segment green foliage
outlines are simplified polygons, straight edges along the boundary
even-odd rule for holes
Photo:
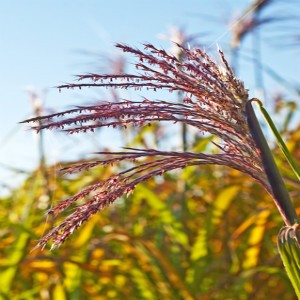
[[[300,297],[300,276],[299,272],[300,264],[300,255],[299,238],[297,235],[299,224],[293,226],[289,226],[283,227],[280,231],[278,238],[278,248],[283,262],[286,270],[290,279],[292,283],[298,298]]]
[[[180,171],[173,172],[139,185],[134,193],[96,215],[58,249],[51,251],[32,250],[42,234],[54,225],[54,219],[44,217],[45,205],[52,206],[54,202],[74,194],[82,188],[112,174],[112,168],[94,168],[85,175],[57,177],[54,171],[58,166],[53,166],[48,169],[49,185],[54,195],[54,199],[47,199],[40,170],[33,172],[26,180],[22,186],[0,201],[0,222],[1,246],[0,275],[2,299],[121,299],[125,297],[131,299],[263,299],[270,297],[276,299],[292,299],[295,293],[288,280],[275,247],[277,234],[282,224],[280,217],[267,193],[249,177],[236,171],[217,166],[190,167]],[[299,194],[299,186],[293,182],[293,173],[286,168],[286,164],[279,155],[279,164],[289,182],[294,184],[289,186],[291,194]],[[300,156],[295,145],[300,144],[300,137],[296,130],[290,133],[289,147],[296,159]],[[206,151],[209,138],[195,142],[195,148]]]

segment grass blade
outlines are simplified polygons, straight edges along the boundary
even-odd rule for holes
[[[297,236],[297,232],[299,225],[295,226],[287,226],[282,228],[279,233],[278,238],[278,248],[284,265],[290,280],[292,284],[297,295],[298,299],[300,299],[300,252],[299,241]]]
[[[293,158],[282,138],[275,125],[270,116],[266,110],[263,106],[261,101],[257,99],[255,99],[256,104],[257,103],[260,110],[266,122],[270,128],[276,139],[278,145],[282,151],[286,158],[293,171],[297,177],[300,182],[300,170]]]

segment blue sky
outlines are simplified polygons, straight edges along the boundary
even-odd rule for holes
[[[238,14],[241,8],[249,4],[248,0],[191,0],[179,1],[173,0],[129,1],[55,0],[50,1],[34,0],[21,1],[11,0],[0,3],[0,37],[1,41],[0,54],[1,109],[0,114],[1,121],[0,142],[0,195],[2,182],[14,186],[17,179],[15,172],[10,172],[6,167],[29,170],[37,165],[37,146],[33,133],[17,123],[31,115],[32,108],[29,99],[28,89],[33,88],[39,91],[46,90],[45,106],[54,110],[66,108],[73,104],[88,102],[93,98],[84,98],[85,93],[65,91],[61,93],[51,87],[61,83],[72,81],[72,75],[95,70],[97,58],[87,53],[90,52],[114,56],[118,54],[112,45],[117,42],[123,42],[137,46],[144,41],[168,47],[167,43],[158,38],[159,33],[167,34],[170,27],[176,25],[184,28],[188,34],[206,33],[205,42],[212,48],[216,49],[216,41],[222,47],[226,48],[230,34],[228,27],[229,21]],[[263,53],[269,65],[276,61],[276,70],[292,81],[299,76],[299,49],[285,53],[272,45],[266,45]],[[72,159],[72,148],[76,148],[76,140],[66,144],[63,137],[51,133],[46,135],[49,162],[54,162],[69,155]],[[252,83],[251,78],[253,70],[247,69],[241,76],[251,88]],[[216,16],[219,22],[208,20],[204,15]],[[294,0],[295,13],[299,13],[299,5]],[[91,144],[87,143],[85,150],[92,153]],[[276,89],[281,90],[277,83],[273,83]],[[105,142],[110,142],[108,136],[104,136]]]

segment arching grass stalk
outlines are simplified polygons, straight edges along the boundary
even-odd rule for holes
[[[287,226],[283,227],[279,232],[277,244],[282,260],[288,275],[298,297],[300,300],[300,250],[299,227],[297,215],[281,176],[276,165],[269,147],[259,125],[253,109],[252,104],[254,102],[258,103],[261,111],[275,136],[280,147],[288,161],[298,178],[299,178],[299,170],[269,115],[262,105],[261,101],[255,98],[253,98],[246,103],[246,114],[250,130],[257,147],[260,149],[263,165],[273,192],[275,202]]]
[[[104,88],[131,89],[137,90],[148,89],[155,91],[164,90],[183,94],[182,102],[177,103],[173,101],[153,100],[145,98],[141,100],[121,100],[117,102],[101,101],[94,105],[76,107],[70,110],[28,120],[24,122],[34,122],[33,127],[38,131],[45,129],[51,129],[62,130],[70,134],[95,130],[104,127],[118,127],[125,128],[129,126],[141,127],[150,125],[155,122],[168,122],[182,124],[194,128],[200,133],[208,133],[218,137],[220,141],[217,145],[219,152],[214,154],[200,153],[191,148],[187,151],[164,151],[153,149],[127,149],[121,152],[98,152],[103,158],[90,163],[80,163],[69,167],[63,170],[69,173],[85,171],[101,165],[133,163],[134,166],[86,188],[70,198],[65,199],[49,210],[48,214],[56,216],[78,201],[85,199],[63,222],[52,230],[41,239],[37,246],[43,247],[52,239],[52,247],[59,247],[70,235],[93,215],[123,196],[133,191],[138,183],[172,170],[205,164],[216,164],[233,168],[249,175],[255,180],[274,198],[273,192],[267,178],[259,151],[251,135],[245,114],[246,104],[249,99],[249,95],[242,82],[235,77],[222,52],[220,52],[221,65],[216,63],[201,49],[187,49],[178,45],[185,57],[184,61],[150,44],[145,44],[143,50],[120,44],[115,45],[124,52],[130,53],[137,58],[134,66],[138,69],[138,74],[102,74],[92,73],[78,76],[78,82],[59,86],[58,89],[91,87]]]
[[[156,122],[167,122],[183,124],[196,129],[200,133],[208,133],[219,138],[218,152],[210,154],[198,152],[193,149],[186,151],[170,151],[154,149],[141,149],[125,148],[125,151],[117,152],[104,151],[96,153],[103,158],[90,162],[74,164],[63,169],[66,173],[82,172],[98,166],[116,165],[125,166],[124,170],[87,187],[71,197],[63,200],[49,210],[48,214],[55,217],[79,202],[74,211],[40,240],[36,247],[44,247],[51,239],[53,248],[60,246],[71,234],[95,214],[118,199],[131,193],[139,183],[173,170],[194,166],[199,167],[204,164],[210,164],[226,166],[248,174],[266,190],[274,200],[286,225],[282,230],[279,237],[279,247],[286,269],[292,264],[294,271],[287,274],[299,274],[299,264],[293,253],[299,253],[297,233],[298,226],[296,213],[267,143],[255,115],[252,104],[256,99],[249,100],[248,92],[241,81],[236,78],[225,58],[223,52],[219,51],[222,65],[217,64],[201,49],[187,49],[178,45],[185,56],[184,61],[150,44],[145,44],[143,50],[122,44],[116,44],[118,48],[136,57],[135,67],[139,72],[132,74],[103,74],[91,73],[77,76],[78,82],[59,86],[59,89],[94,87],[101,88],[164,90],[184,94],[182,102],[146,99],[138,100],[122,100],[118,102],[101,101],[94,105],[76,107],[69,110],[23,121],[33,123],[33,128],[38,132],[44,129],[62,130],[70,134],[91,131],[104,127],[117,127],[126,128],[130,126],[141,127],[150,125]],[[298,283],[300,276],[295,276],[292,281],[294,285]],[[286,243],[293,246],[286,247]]]

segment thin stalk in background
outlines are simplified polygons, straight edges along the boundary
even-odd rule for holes
[[[256,88],[257,95],[261,97],[264,101],[265,97],[264,92],[264,83],[262,70],[261,65],[262,60],[261,47],[260,26],[256,26],[253,30],[252,36],[253,44],[252,50],[253,52],[253,57],[255,57],[255,60],[253,61],[254,65],[254,80]],[[254,17],[256,21],[254,22],[258,24],[259,24],[259,19],[260,11],[257,11]]]
[[[37,138],[38,146],[39,162],[39,166],[43,180],[43,186],[46,198],[47,204],[51,202],[52,196],[52,189],[51,191],[49,176],[46,164],[45,146],[44,143],[44,133],[40,132]],[[37,118],[42,116],[43,108],[43,99],[41,99],[35,91],[29,91],[30,96],[32,105],[33,106],[34,114]],[[42,123],[40,120],[39,122],[38,122],[41,127]],[[44,203],[43,206],[45,205]]]

